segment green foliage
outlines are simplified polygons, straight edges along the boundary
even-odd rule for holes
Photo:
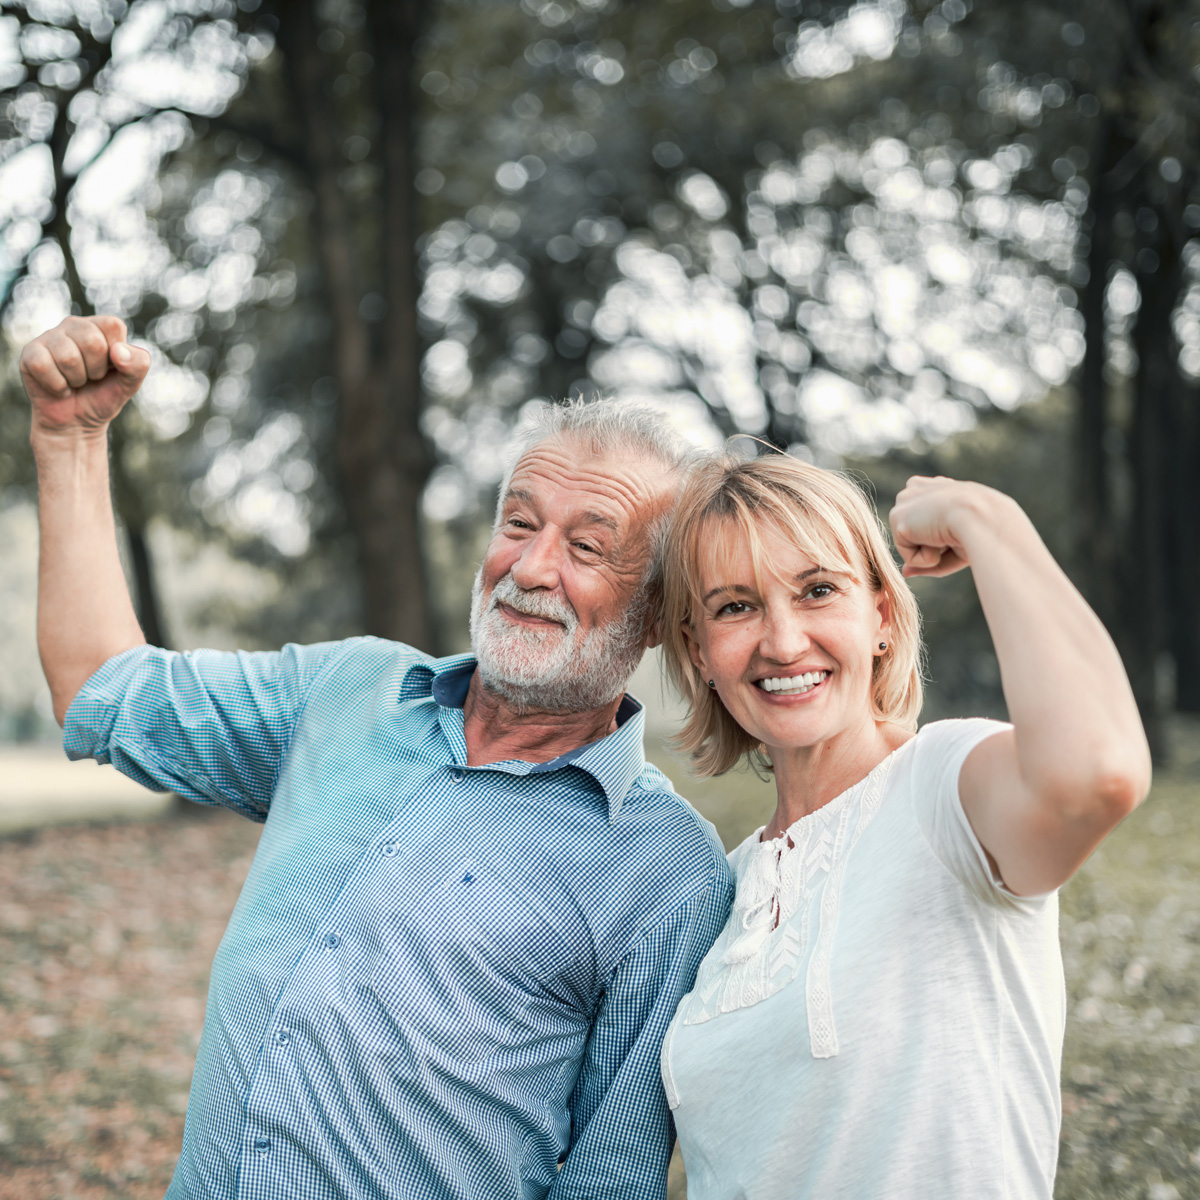
[[[1129,540],[1138,481],[1150,472],[1135,443],[1142,354],[1165,364],[1187,410],[1192,367],[1200,368],[1200,301],[1189,238],[1200,221],[1194,91],[1196,3],[868,0],[847,7],[789,0],[681,0],[649,6],[616,0],[446,0],[424,8],[426,29],[413,48],[422,334],[425,432],[439,460],[423,503],[443,613],[462,607],[444,581],[468,579],[512,424],[528,400],[594,391],[641,395],[667,406],[701,439],[747,431],[825,463],[905,445],[930,446],[1076,379],[1088,353],[1102,392],[1096,437],[1113,531]],[[287,6],[177,3],[147,44],[187,78],[218,80],[206,97],[185,87],[158,106],[136,99],[129,75],[103,65],[113,28],[141,20],[145,4],[60,13],[2,0],[3,21],[23,23],[0,125],[1,157],[64,141],[57,207],[42,193],[0,212],[5,260],[23,276],[11,290],[9,330],[65,301],[75,259],[88,303],[122,309],[162,358],[128,430],[122,463],[147,512],[319,587],[306,610],[353,611],[346,488],[334,455],[340,407],[333,301],[314,235],[313,159],[281,49]],[[386,338],[380,48],[370,5],[333,0],[318,6],[314,34],[325,71],[355,274],[357,314],[375,351]],[[152,168],[118,215],[67,197],[118,151],[117,131],[144,136]],[[0,408],[0,481],[26,482],[20,405]],[[1158,287],[1158,343],[1139,343],[1138,305]],[[1093,540],[1100,523],[1085,496],[1083,520],[1061,527]],[[1079,449],[1061,434],[1058,479]],[[102,149],[91,168],[83,146]]]

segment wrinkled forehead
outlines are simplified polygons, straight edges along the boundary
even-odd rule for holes
[[[527,503],[558,519],[600,519],[598,523],[609,524],[622,533],[639,530],[669,507],[678,488],[674,472],[643,452],[600,451],[572,436],[553,436],[527,449],[515,464],[500,499],[500,513],[515,504]]]

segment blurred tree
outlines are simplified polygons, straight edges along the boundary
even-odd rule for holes
[[[551,392],[599,386],[690,402],[723,433],[746,431],[818,456],[941,438],[993,406],[1007,410],[1080,373],[1078,512],[1085,585],[1122,646],[1155,750],[1161,757],[1164,668],[1174,662],[1179,707],[1195,705],[1198,420],[1195,389],[1200,359],[1194,232],[1198,225],[1195,133],[1196,5],[1145,0],[989,5],[969,3],[680,3],[652,8],[531,1],[522,6],[546,32],[500,66],[460,53],[447,4],[422,83],[440,111],[429,120],[427,188],[452,195],[461,144],[475,138],[473,160],[496,163],[490,198],[443,223],[427,242],[423,308],[434,343],[425,362],[433,433],[446,453],[470,464],[463,477],[486,480],[469,432],[504,398],[553,381]],[[477,88],[526,85],[507,112],[479,124]]]
[[[26,301],[24,333],[36,332],[68,309],[77,313],[93,314],[98,291],[105,309],[138,318],[139,307],[123,302],[119,272],[109,272],[109,288],[87,286],[77,255],[102,253],[108,226],[129,226],[128,214],[102,206],[88,211],[76,201],[80,181],[127,136],[141,137],[143,153],[153,160],[179,141],[178,115],[171,101],[152,100],[128,78],[131,60],[203,63],[219,76],[241,71],[256,45],[233,37],[233,26],[211,14],[172,13],[92,0],[57,5],[7,0],[0,8],[0,26],[16,55],[0,66],[9,97],[0,114],[0,169],[4,172],[7,200],[0,215],[6,271],[0,278],[0,313],[11,327],[13,302]],[[167,640],[146,533],[152,511],[128,467],[143,449],[145,427],[120,421],[113,432],[114,499],[127,542],[138,615],[149,642],[165,645]],[[11,394],[4,420],[7,432],[28,428],[24,405],[13,406]],[[23,476],[11,452],[5,454],[6,483]]]
[[[1086,589],[1121,645],[1156,756],[1165,755],[1162,715],[1171,698],[1181,711],[1200,712],[1200,637],[1195,618],[1195,598],[1200,581],[1200,535],[1195,515],[1200,509],[1200,337],[1196,231],[1200,226],[1200,144],[1195,79],[1200,62],[1199,5],[1175,0],[1108,0],[1102,3],[1017,4],[1003,14],[981,5],[966,24],[987,36],[1009,63],[1008,88],[1019,98],[1053,79],[1067,81],[1080,96],[1073,112],[1061,109],[1035,135],[1041,160],[1059,180],[1077,178],[1086,198],[1073,273],[1081,287],[1087,347],[1079,381],[1077,501]]]
[[[365,626],[370,633],[431,647],[433,635],[422,566],[419,502],[433,464],[421,428],[415,239],[413,47],[422,30],[428,5],[420,0],[370,0],[353,50],[373,86],[366,104],[339,114],[337,83],[356,76],[335,74],[336,55],[347,40],[334,26],[322,28],[309,4],[278,6],[276,23],[291,111],[299,127],[292,154],[312,194],[316,245],[325,283],[338,390],[337,457],[341,491],[359,550]],[[347,157],[375,168],[357,213],[342,188]],[[356,121],[366,131],[345,136]]]
[[[497,449],[526,402],[593,390],[645,396],[712,438],[744,431],[819,459],[936,443],[994,410],[1009,411],[1080,374],[1079,524],[1093,597],[1120,639],[1152,727],[1165,651],[1179,664],[1178,702],[1194,705],[1195,622],[1183,618],[1197,581],[1195,380],[1200,374],[1200,287],[1196,275],[1193,2],[1029,0],[1002,6],[930,0],[670,0],[646,6],[615,0],[442,0],[436,5],[329,0],[303,4],[120,5],[121,27],[171,14],[130,58],[176,36],[176,66],[221,62],[221,87],[158,105],[162,169],[146,172],[141,273],[119,288],[77,250],[80,278],[94,303],[117,294],[164,356],[165,386],[144,396],[139,415],[174,486],[160,488],[142,453],[125,455],[152,508],[185,525],[197,513],[243,547],[275,547],[280,567],[326,555],[332,587],[346,589],[349,542],[357,544],[368,628],[431,645],[420,552],[422,512],[439,525],[438,555],[470,555],[502,465]],[[34,111],[46,80],[19,88],[10,111]],[[29,284],[65,269],[32,254]],[[32,63],[37,40],[22,32],[21,53]],[[133,245],[110,226],[108,245]],[[1140,562],[1145,585],[1126,582]]]
[[[9,111],[52,105],[55,116],[43,138],[18,136],[6,147],[13,153],[40,139],[51,150],[53,187],[40,233],[58,243],[70,303],[76,311],[93,312],[92,296],[75,262],[70,196],[76,182],[126,125],[168,109],[205,119],[188,128],[217,138],[209,156],[184,149],[182,161],[209,157],[214,182],[188,198],[179,228],[161,230],[177,252],[156,273],[139,279],[123,311],[192,375],[192,410],[205,402],[203,375],[215,366],[227,400],[233,377],[257,364],[257,346],[245,336],[256,322],[255,305],[276,299],[275,279],[256,292],[255,267],[272,257],[261,231],[245,221],[265,214],[263,170],[244,168],[265,154],[291,179],[268,178],[269,191],[300,187],[310,194],[337,396],[336,457],[342,502],[359,551],[364,624],[369,631],[428,645],[430,632],[419,544],[419,498],[431,465],[418,422],[420,408],[412,199],[412,115],[407,70],[425,7],[418,3],[370,5],[357,54],[375,89],[367,104],[346,103],[349,122],[378,127],[371,195],[356,206],[342,184],[348,162],[364,162],[371,145],[361,134],[346,135],[336,88],[335,63],[346,36],[307,5],[289,7],[283,26],[269,6],[214,3],[194,14],[192,5],[80,3],[75,5],[4,4],[19,26],[15,42],[27,62],[42,60],[37,83],[20,89]],[[150,26],[150,42],[125,55],[186,71],[201,57],[216,58],[237,80],[205,106],[172,94],[170,104],[129,104],[118,70],[109,70],[115,46],[137,39]],[[143,530],[148,511],[129,482],[122,427],[115,435],[116,491],[129,537],[148,637],[160,641]],[[114,96],[126,100],[127,114],[107,128],[107,142],[69,174],[62,165],[73,144],[87,139],[86,116]],[[250,60],[245,47],[266,52],[281,27],[280,69],[270,71],[230,109],[230,92],[244,88]],[[179,435],[190,422],[178,406],[160,414],[159,434]],[[298,440],[294,419],[270,424],[274,442]],[[8,294],[19,298],[21,277],[36,267],[36,247],[30,247]],[[334,13],[351,26],[364,26],[358,6],[346,5]],[[229,419],[220,417],[208,440],[220,446]],[[207,268],[203,281],[181,269],[189,260]],[[259,508],[278,505],[259,489]],[[213,408],[232,407],[217,389]],[[272,372],[264,362],[258,381]]]

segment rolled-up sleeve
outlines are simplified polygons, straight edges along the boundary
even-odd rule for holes
[[[143,646],[110,659],[90,678],[71,703],[64,720],[64,748],[69,758],[110,763],[130,778],[153,790],[171,790],[190,800],[227,806],[254,820],[263,821],[295,723],[315,679],[350,643],[339,642],[300,647],[291,644],[276,652],[221,652],[204,650],[179,653]]]
[[[550,1193],[551,1200],[660,1200],[665,1196],[667,1171],[675,1134],[660,1076],[660,1045],[680,998],[692,987],[698,965],[724,925],[732,899],[732,877],[720,871],[712,881],[643,935],[613,973],[594,1023],[572,1099],[572,1146]]]

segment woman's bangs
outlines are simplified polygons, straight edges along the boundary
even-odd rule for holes
[[[740,541],[745,536],[740,522],[736,516],[709,515],[697,521],[692,533],[690,551],[687,564],[688,588],[691,596],[693,613],[702,603],[705,589],[712,586],[714,581],[729,579],[735,572],[740,553]]]
[[[771,497],[772,503],[749,505],[740,496],[734,499],[734,512],[728,515],[711,515],[698,522],[693,535],[689,587],[694,605],[701,604],[704,589],[721,580],[731,580],[738,570],[745,554],[749,555],[756,589],[761,595],[764,579],[769,576],[789,586],[795,582],[766,546],[765,539],[774,534],[818,567],[828,571],[846,574],[857,581],[862,568],[855,565],[848,529],[831,528],[781,498]]]
[[[843,515],[814,497],[778,495],[771,491],[753,513],[745,512],[746,532],[752,544],[757,578],[765,570],[784,583],[793,582],[781,574],[778,564],[772,562],[762,549],[761,532],[772,531],[816,566],[828,571],[847,574],[857,582],[861,567],[856,565],[855,540]]]

